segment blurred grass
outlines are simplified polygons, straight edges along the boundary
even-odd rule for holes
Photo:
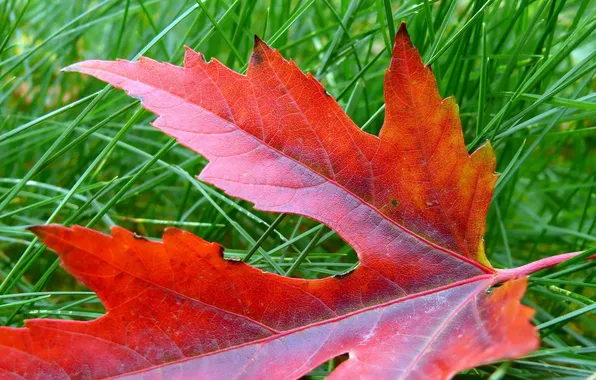
[[[19,327],[26,318],[41,317],[86,319],[98,317],[104,311],[97,298],[58,267],[53,254],[42,254],[44,249],[24,227],[48,222],[87,225],[107,231],[114,223],[157,239],[166,225],[176,225],[226,246],[229,257],[250,257],[249,262],[266,270],[312,278],[345,272],[356,264],[355,252],[327,228],[305,218],[261,213],[193,179],[206,162],[148,125],[155,118],[120,91],[112,91],[93,78],[59,72],[61,68],[85,59],[135,58],[141,54],[180,65],[185,44],[240,71],[246,68],[255,33],[319,79],[356,122],[372,133],[377,133],[383,120],[383,74],[388,65],[392,38],[398,24],[406,21],[414,43],[432,66],[443,96],[454,95],[459,103],[465,138],[470,151],[488,138],[496,149],[500,177],[487,221],[486,252],[495,267],[512,267],[557,253],[584,250],[595,246],[596,205],[595,136],[596,9],[593,2],[554,0],[431,1],[341,0],[248,1],[66,0],[0,0],[0,280],[0,321]],[[593,261],[535,274],[524,302],[538,310],[534,322],[542,328],[543,348],[529,357],[466,371],[461,377],[584,378],[596,371],[594,302],[596,274]],[[333,360],[313,372],[313,377],[326,375],[337,364]]]

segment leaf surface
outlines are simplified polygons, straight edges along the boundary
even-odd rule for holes
[[[111,237],[82,228],[38,227],[33,231],[61,257],[64,267],[96,292],[108,309],[107,315],[90,322],[29,320],[26,329],[2,328],[0,368],[8,373],[29,378],[42,371],[66,378],[106,377],[125,374],[154,378],[178,376],[228,378],[297,378],[334,356],[349,353],[349,359],[336,368],[331,377],[447,378],[459,371],[498,359],[518,357],[538,347],[536,331],[528,322],[534,311],[518,303],[527,285],[524,279],[507,282],[490,294],[486,292],[498,276],[484,256],[483,239],[486,215],[496,177],[494,152],[488,143],[469,156],[465,148],[456,102],[451,98],[441,99],[432,73],[422,62],[402,25],[395,41],[391,64],[385,78],[386,120],[378,137],[361,131],[317,81],[257,38],[246,77],[232,71],[216,60],[206,63],[201,55],[187,49],[183,68],[143,58],[137,62],[86,61],[68,68],[97,77],[141,99],[144,107],[160,116],[153,125],[210,160],[199,178],[252,203],[260,210],[301,214],[325,223],[356,249],[361,264],[347,276],[317,280],[292,279],[262,272],[243,263],[224,261],[219,246],[177,229],[166,229],[163,243],[145,241],[120,228],[113,229]]]

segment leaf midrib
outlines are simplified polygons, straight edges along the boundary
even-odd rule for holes
[[[256,344],[265,344],[277,339],[315,327],[338,322],[345,319],[373,310],[388,307],[398,303],[404,302],[421,297],[424,297],[460,286],[491,279],[493,276],[489,274],[484,274],[473,277],[450,284],[406,296],[363,308],[335,317],[287,330],[264,338],[246,342],[241,344],[224,348],[220,350],[212,351],[194,356],[163,363],[132,372],[126,373],[116,376],[117,377],[126,375],[126,376],[143,373],[159,368],[165,367],[184,362],[200,359],[209,356],[217,355],[225,352]],[[440,332],[447,326],[449,321],[459,313],[461,306],[466,304],[472,295],[477,294],[477,290],[468,295],[465,299],[445,321],[442,326],[436,330]]]

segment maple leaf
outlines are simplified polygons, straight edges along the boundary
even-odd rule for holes
[[[116,226],[110,236],[79,227],[42,226],[31,229],[59,255],[65,268],[94,291],[105,305],[108,313],[94,321],[28,320],[25,328],[0,328],[0,373],[28,378],[98,378],[124,375],[148,378],[190,377],[201,378],[297,378],[335,356],[349,352],[349,358],[333,371],[331,378],[448,378],[459,371],[496,360],[522,356],[538,347],[537,333],[529,322],[534,310],[519,304],[528,280],[516,278],[575,255],[569,254],[510,270],[494,270],[486,259],[483,241],[486,215],[495,181],[495,158],[489,143],[469,155],[465,147],[456,103],[453,98],[441,99],[431,70],[424,66],[403,25],[397,34],[390,67],[385,78],[386,116],[379,137],[360,131],[318,81],[257,39],[246,77],[234,72],[215,60],[207,63],[200,54],[187,49],[183,68],[142,58],[137,62],[86,61],[67,68],[97,77],[141,99],[144,107],[160,116],[153,125],[210,160],[199,178],[252,203],[260,210],[300,214],[323,222],[355,248],[361,263],[348,275],[315,280],[289,278],[260,271],[244,263],[223,260],[221,247],[178,229],[166,229],[162,242],[150,242]],[[506,283],[490,292],[486,290],[500,281]]]

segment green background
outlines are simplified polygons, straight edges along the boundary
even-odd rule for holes
[[[589,249],[595,245],[595,133],[596,11],[594,2],[554,0],[532,1],[412,1],[358,0],[254,1],[60,0],[0,0],[0,281],[0,322],[20,327],[24,319],[44,317],[88,320],[104,312],[97,298],[57,266],[56,256],[44,249],[24,227],[48,222],[87,225],[106,232],[116,223],[151,238],[159,238],[166,225],[176,225],[225,246],[227,257],[243,258],[250,252],[252,264],[265,270],[309,278],[322,277],[345,272],[356,264],[356,255],[335,233],[311,220],[294,216],[283,217],[254,211],[252,207],[193,179],[206,161],[148,125],[155,118],[121,91],[110,90],[94,78],[59,71],[68,65],[86,59],[136,58],[141,54],[180,65],[185,44],[241,72],[246,66],[256,34],[318,78],[357,124],[376,134],[383,120],[383,76],[388,64],[393,34],[403,21],[426,63],[431,63],[443,96],[454,95],[459,105],[465,138],[470,152],[488,138],[495,147],[500,175],[487,221],[486,250],[489,260],[498,268],[514,267],[555,254]],[[459,376],[530,378],[584,378],[596,370],[594,302],[594,261],[558,267],[532,276],[524,302],[538,310],[535,319],[544,342],[541,350],[527,358],[473,369]],[[338,363],[337,359],[318,368],[311,376],[324,376]]]

